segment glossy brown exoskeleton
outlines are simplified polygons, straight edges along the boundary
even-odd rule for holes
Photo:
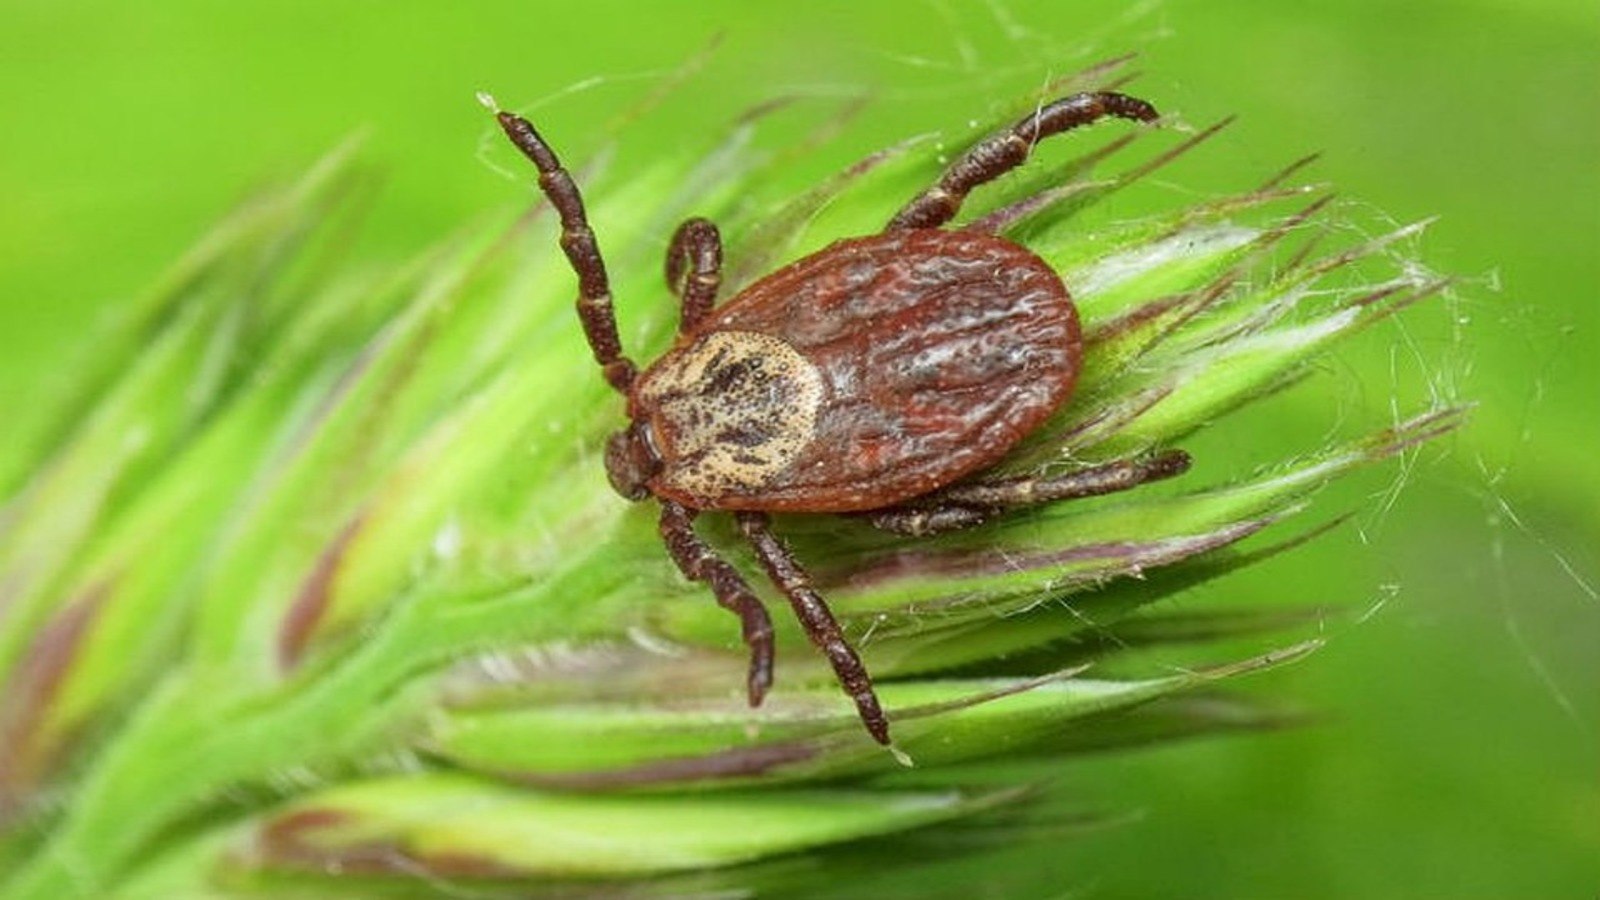
[[[575,183],[528,121],[490,105],[510,140],[539,168],[539,185],[562,218],[561,244],[581,282],[577,311],[607,381],[626,397],[629,423],[606,445],[605,464],[612,486],[628,500],[656,497],[662,508],[660,530],[672,559],[688,578],[708,583],[720,604],[739,615],[750,654],[748,701],[757,706],[772,682],[773,638],[767,611],[739,573],[696,535],[691,522],[700,510],[734,510],[741,530],[815,644],[824,651],[872,737],[888,745],[888,726],[865,668],[796,559],[771,530],[768,512],[853,513],[898,534],[923,535],[975,525],[1009,507],[1116,491],[1184,471],[1188,457],[1175,450],[1047,478],[970,479],[995,463],[1069,398],[1081,366],[1082,346],[1076,308],[1056,272],[1028,249],[978,227],[943,231],[971,189],[1023,163],[1037,140],[1107,116],[1150,122],[1158,115],[1147,102],[1114,92],[1080,93],[1045,105],[1010,129],[975,146],[894,216],[880,235],[843,240],[766,276],[714,309],[723,254],[716,226],[700,218],[679,227],[667,252],[666,277],[683,302],[676,345],[641,372],[621,351],[606,271]]]

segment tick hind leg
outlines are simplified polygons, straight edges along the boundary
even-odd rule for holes
[[[708,583],[719,604],[740,617],[743,639],[750,652],[747,685],[748,702],[752,707],[760,705],[773,680],[774,643],[772,625],[767,611],[753,591],[735,569],[715,553],[693,530],[695,511],[671,501],[663,501],[659,528],[671,557],[688,579]]]
[[[759,512],[738,512],[737,519],[741,530],[751,543],[770,578],[786,596],[801,624],[813,643],[825,654],[845,692],[851,697],[867,730],[877,742],[886,746],[890,744],[888,723],[874,690],[869,674],[825,602],[812,587],[809,578],[790,550],[771,530],[769,516]]]
[[[946,170],[937,182],[901,209],[888,223],[886,231],[940,227],[952,219],[971,190],[1008,172],[1024,162],[1041,139],[1111,116],[1145,122],[1153,121],[1159,116],[1154,107],[1145,101],[1115,92],[1091,92],[1072,95],[1045,105],[1004,132],[986,139],[969,150]]]
[[[1144,483],[1173,477],[1186,471],[1192,462],[1188,454],[1180,450],[1171,450],[1141,458],[1117,461],[1049,478],[1025,477],[976,482],[950,487],[921,498],[910,504],[873,511],[864,515],[873,526],[894,533],[918,537],[942,533],[979,525],[1008,509],[1056,501],[1102,495],[1129,489]]]
[[[665,275],[668,286],[681,300],[680,333],[691,332],[712,309],[721,283],[722,249],[719,231],[710,220],[696,217],[682,223],[672,237],[665,261]]]
[[[488,95],[480,95],[480,100],[494,112],[497,120],[509,139],[537,167],[539,186],[559,215],[562,227],[560,244],[579,280],[578,314],[596,361],[602,366],[607,383],[625,395],[637,373],[636,365],[622,353],[607,271],[593,232],[588,223],[581,194],[575,182],[548,145],[525,118],[499,109]]]

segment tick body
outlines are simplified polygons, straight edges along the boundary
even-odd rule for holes
[[[1072,390],[1081,354],[1077,313],[1060,279],[1045,263],[1020,246],[991,235],[930,229],[845,240],[764,278],[706,317],[640,377],[630,397],[630,417],[659,456],[661,467],[645,484],[647,492],[694,508],[799,512],[854,512],[898,504],[991,465],[1062,403]]]
[[[693,532],[693,519],[702,510],[732,510],[768,576],[789,602],[812,641],[827,657],[872,737],[890,743],[888,724],[865,668],[799,563],[770,527],[769,512],[857,514],[880,528],[918,536],[975,525],[1015,506],[1111,492],[1183,472],[1189,457],[1175,449],[1048,478],[984,479],[982,474],[1069,399],[1081,365],[1082,345],[1076,308],[1058,275],[1027,248],[979,228],[944,229],[971,189],[1023,163],[1037,140],[1107,116],[1152,122],[1157,114],[1147,102],[1102,91],[1059,99],[971,149],[893,217],[880,234],[843,240],[763,277],[717,307],[722,251],[716,226],[701,218],[680,225],[667,252],[666,277],[683,304],[679,336],[673,347],[641,372],[621,351],[606,271],[576,185],[528,121],[495,108],[506,135],[538,167],[540,186],[562,218],[561,245],[579,277],[579,318],[607,381],[625,396],[629,423],[606,444],[605,465],[612,486],[627,499],[661,502],[660,531],[671,557],[688,578],[707,583],[719,603],[739,616],[750,655],[747,695],[758,706],[772,681],[774,648],[768,612],[740,574]]]

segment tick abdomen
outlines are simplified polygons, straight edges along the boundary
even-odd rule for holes
[[[841,512],[878,508],[917,496],[995,462],[1069,397],[1081,359],[1077,313],[1059,277],[1036,255],[1004,239],[980,233],[918,230],[843,241],[754,283],[710,315],[640,377],[636,411],[651,422],[663,466],[651,489],[698,508]]]

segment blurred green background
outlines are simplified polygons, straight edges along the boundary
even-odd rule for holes
[[[1151,4],[910,0],[792,4],[593,2],[577,7],[508,2],[68,3],[9,0],[0,12],[0,414],[28,402],[31,387],[72,357],[99,316],[143,286],[230,205],[362,128],[388,183],[354,254],[371,262],[397,261],[524,194],[477,156],[490,128],[472,93],[485,88],[522,107],[596,76],[611,86],[540,108],[547,132],[567,147],[719,33],[723,41],[673,130],[658,127],[646,157],[760,99],[785,93],[837,98],[869,89],[878,100],[821,170],[906,133],[964,121],[1061,73],[1128,50],[1142,53],[1137,91],[1196,124],[1235,112],[1242,120],[1194,164],[1160,176],[1196,193],[1240,187],[1311,149],[1326,152],[1316,175],[1400,222],[1441,215],[1420,248],[1430,267],[1464,276],[1458,295],[1329,367],[1343,417],[1370,423],[1425,403],[1429,388],[1482,404],[1469,430],[1371,487],[1354,525],[1295,555],[1184,602],[1342,604],[1355,614],[1327,620],[1328,649],[1259,686],[1321,712],[1317,725],[1289,733],[1206,742],[1078,765],[1059,774],[1065,788],[1091,806],[1139,813],[1124,825],[1014,851],[1008,865],[1032,867],[1039,897],[1576,897],[1600,891],[1600,343],[1600,7],[1591,0],[1347,0],[1301,5],[1245,0]],[[1274,419],[1256,415],[1228,434],[1232,444],[1279,441]],[[1420,357],[1438,370],[1421,383],[1398,372]],[[1292,404],[1274,416],[1313,416]]]

